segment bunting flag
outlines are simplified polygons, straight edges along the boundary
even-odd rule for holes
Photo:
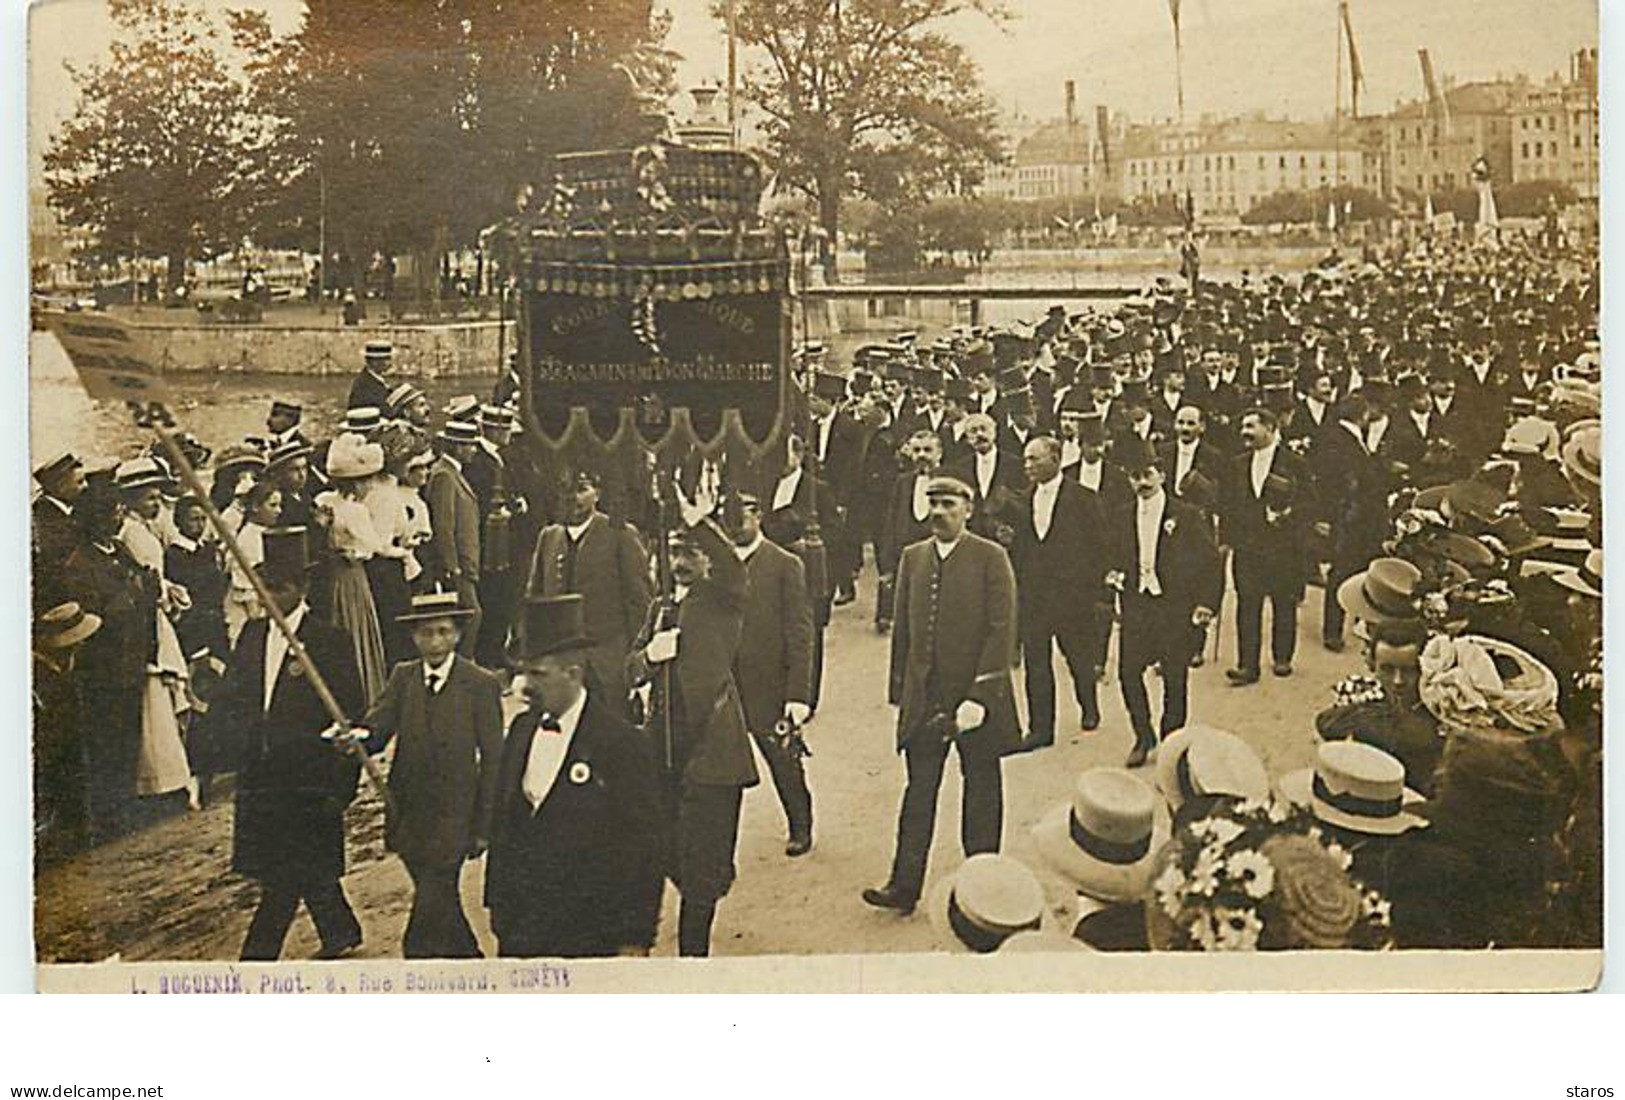
[[[1350,64],[1351,90],[1351,109],[1353,118],[1359,118],[1359,95],[1366,84],[1352,25],[1348,0],[1339,0],[1340,15],[1346,38]]]
[[[1183,122],[1184,112],[1183,79],[1182,72],[1182,47],[1180,23],[1180,14],[1181,0],[1167,0],[1171,16],[1173,29],[1176,61],[1176,77],[1179,118]]]

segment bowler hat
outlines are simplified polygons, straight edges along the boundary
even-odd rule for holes
[[[595,644],[584,626],[584,598],[578,594],[525,600],[517,634],[507,645],[506,651],[509,661],[517,664],[564,652],[582,650]]]

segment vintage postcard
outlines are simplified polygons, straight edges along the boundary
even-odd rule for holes
[[[1099,0],[608,0],[590,5],[378,0],[43,0],[30,13],[29,337],[34,943],[41,990],[159,992],[1589,989],[1602,968],[1602,535],[1598,11],[1592,0]]]

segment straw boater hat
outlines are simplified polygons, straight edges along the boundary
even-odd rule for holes
[[[415,401],[426,396],[422,390],[411,382],[402,382],[391,390],[387,399],[387,405],[390,413],[399,413]]]
[[[1058,929],[1045,928],[1017,933],[1007,938],[997,949],[1000,955],[1018,954],[1085,953],[1089,951],[1088,946]]]
[[[364,347],[364,362],[367,367],[371,368],[387,370],[393,361],[394,349],[392,342],[388,340],[379,339],[367,341]]]
[[[1406,786],[1404,764],[1387,752],[1358,740],[1327,741],[1318,747],[1314,766],[1283,775],[1280,781],[1281,793],[1291,802],[1310,809],[1323,822],[1349,831],[1380,836],[1394,836],[1428,824],[1428,820],[1413,812],[1413,808],[1426,801],[1420,793]]]
[[[1552,575],[1552,580],[1563,587],[1593,598],[1601,598],[1603,593],[1602,566],[1602,550],[1594,549],[1587,556],[1583,564],[1579,567],[1561,570]]]
[[[1025,865],[1006,855],[982,853],[971,856],[957,871],[938,884],[932,893],[927,912],[933,925],[943,939],[955,949],[985,954],[994,952],[1013,935],[1042,929],[1046,898],[1038,879]]]
[[[267,469],[272,470],[300,458],[307,458],[313,454],[313,446],[301,438],[296,438],[276,446],[270,453],[267,460]]]
[[[1410,562],[1397,558],[1378,558],[1371,562],[1367,569],[1350,577],[1341,584],[1337,593],[1338,603],[1347,614],[1369,622],[1386,622],[1416,619],[1420,617],[1414,602],[1422,581],[1421,571]]]
[[[486,404],[479,408],[477,425],[482,428],[512,429],[514,421],[513,411],[505,406]]]
[[[1043,860],[1072,883],[1078,891],[1103,901],[1134,901],[1144,894],[1157,853],[1170,832],[1167,817],[1150,785],[1123,768],[1095,768],[1078,776],[1070,802],[1055,806],[1032,830]]]
[[[70,601],[56,606],[44,612],[36,619],[33,629],[34,643],[37,647],[49,649],[65,649],[83,642],[99,630],[103,621],[100,616],[85,612],[79,603]]]
[[[115,469],[114,478],[116,486],[122,491],[132,491],[155,487],[161,487],[172,484],[172,480],[167,469],[156,458],[144,457],[120,463]]]
[[[1602,481],[1602,442],[1600,429],[1588,427],[1572,434],[1562,448],[1562,460],[1565,472],[1572,478],[1578,478],[1592,486],[1600,488]]]
[[[471,421],[476,414],[480,404],[478,398],[472,395],[459,395],[448,401],[443,410],[447,419],[453,421]]]
[[[476,612],[472,609],[462,607],[456,591],[436,591],[412,596],[408,610],[397,616],[397,621],[406,624],[444,619],[459,619],[473,616]]]
[[[63,452],[40,464],[33,471],[33,479],[43,487],[47,487],[61,480],[74,470],[82,468],[83,464],[80,459],[70,452]]]
[[[1172,810],[1177,812],[1187,800],[1223,796],[1252,800],[1266,799],[1270,788],[1268,774],[1257,754],[1247,743],[1233,733],[1221,729],[1192,725],[1179,730],[1163,742],[1157,764],[1157,785]]]
[[[449,420],[437,435],[438,439],[446,443],[455,444],[478,445],[480,438],[479,428],[473,423],[463,420]]]

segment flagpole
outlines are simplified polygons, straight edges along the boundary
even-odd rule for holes
[[[1342,15],[1345,5],[1345,0],[1339,0],[1336,12],[1336,73],[1334,97],[1334,141],[1335,177],[1336,185],[1340,187],[1343,181],[1341,151],[1341,102],[1343,47],[1343,30]]]

